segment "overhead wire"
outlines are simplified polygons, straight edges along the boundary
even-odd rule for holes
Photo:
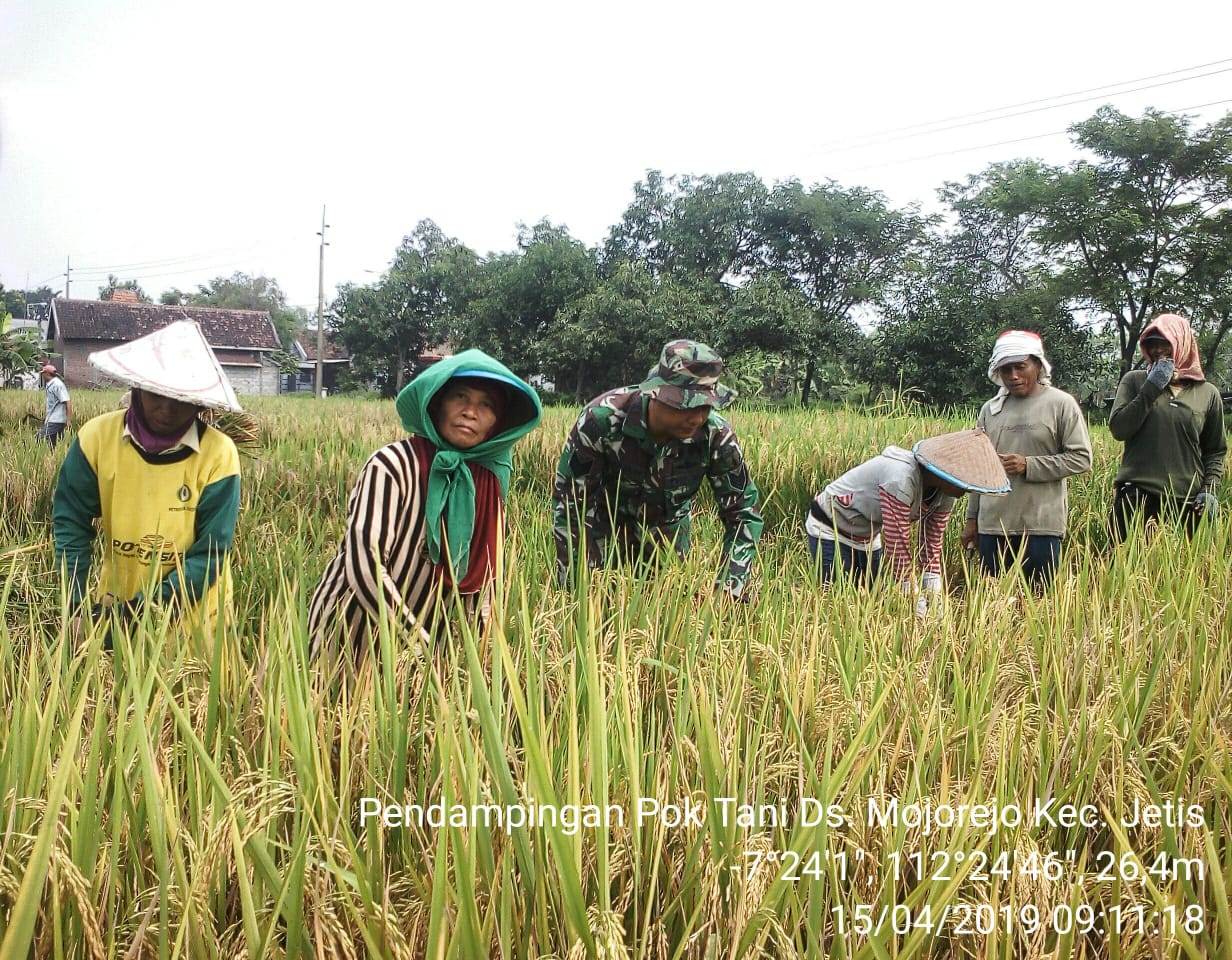
[[[877,169],[898,164],[922,161],[1002,146],[1010,145],[1067,134],[1069,129],[1063,129],[989,143],[975,145],[927,154],[895,159],[879,163],[864,165],[839,171],[846,174],[862,172],[866,170]],[[1232,104],[1232,98],[1177,108],[1162,112],[1175,114],[1190,110],[1203,109],[1211,107]]]
[[[1231,72],[1232,67],[1226,67],[1221,69],[1191,76],[1133,88],[1106,95],[1094,96],[1038,107],[979,120],[972,120],[930,130],[913,132],[866,143],[848,145],[827,150],[809,152],[806,156],[812,157],[823,156],[887,145],[912,139],[1029,115],[1100,100],[1104,100]]]
[[[978,117],[1066,98],[1104,91],[1131,84],[1154,80],[1215,66],[1232,63],[1232,57],[1102,85],[980,110],[884,129],[837,140],[821,145],[819,149],[827,150],[833,147],[840,147],[853,140],[869,140],[930,126]]]

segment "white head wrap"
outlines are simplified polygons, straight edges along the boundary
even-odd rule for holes
[[[994,346],[988,369],[988,378],[1000,388],[990,403],[989,412],[993,416],[1000,412],[1010,391],[1004,384],[999,369],[1006,364],[1019,362],[1029,357],[1034,357],[1041,363],[1042,370],[1039,382],[1043,385],[1051,385],[1051,366],[1045,355],[1041,338],[1036,334],[1028,331],[1014,330],[1006,330],[999,335]]]

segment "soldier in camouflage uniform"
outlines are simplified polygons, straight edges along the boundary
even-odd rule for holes
[[[758,490],[750,477],[732,427],[713,410],[728,406],[735,393],[718,382],[724,363],[708,345],[680,339],[665,345],[658,365],[643,383],[611,390],[587,404],[571,431],[558,464],[554,487],[554,532],[560,581],[566,583],[584,541],[587,567],[603,566],[611,547],[623,560],[644,560],[658,542],[670,544],[680,556],[689,550],[692,506],[704,478],[711,486],[725,530],[724,549],[726,564],[715,584],[731,597],[743,601],[763,520],[757,508]]]

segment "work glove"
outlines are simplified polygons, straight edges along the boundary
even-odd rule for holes
[[[944,597],[940,575],[936,573],[927,572],[922,575],[919,588],[916,592],[916,616],[922,618],[927,616],[930,610],[939,612],[943,609]]]
[[[1166,389],[1171,382],[1175,368],[1174,361],[1170,358],[1162,358],[1150,366],[1147,373],[1147,381],[1161,390]]]
[[[731,582],[726,582],[721,585],[721,596],[724,598],[740,604],[748,604],[751,599],[751,590],[746,585],[742,585]]]
[[[1214,494],[1208,491],[1202,491],[1194,499],[1193,503],[1194,509],[1198,511],[1201,515],[1212,519],[1218,515],[1220,505]]]
[[[925,572],[921,578],[921,591],[917,603],[917,615],[924,616],[931,610],[940,613],[944,605],[944,594],[942,590],[942,582],[939,573]]]

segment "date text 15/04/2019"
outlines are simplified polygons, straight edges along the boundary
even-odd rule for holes
[[[1029,853],[942,850],[929,853],[892,851],[883,855],[885,871],[894,882],[904,881],[944,882],[957,878],[973,882],[995,879],[1006,881],[1016,877],[1053,883],[1072,878],[1081,865],[1083,880],[1093,883],[1153,883],[1166,886],[1179,879],[1199,885],[1205,883],[1205,862],[1200,858],[1173,857],[1162,851],[1144,858],[1131,851],[1118,854],[1108,850],[1088,854],[1085,862],[1076,851]],[[861,870],[867,858],[862,848],[805,851],[762,849],[745,849],[743,862],[733,863],[730,868],[750,878],[763,871],[771,871],[778,880],[798,881],[832,876],[841,884],[863,873],[870,884],[878,883],[877,872]]]
[[[941,935],[964,936],[1010,935],[1020,931],[1029,936],[1041,931],[1063,936],[1161,935],[1171,937],[1182,931],[1189,936],[1200,936],[1206,929],[1205,909],[1199,904],[1153,908],[1140,905],[1061,904],[1045,910],[1031,904],[1018,906],[983,903],[954,903],[941,906],[861,903],[850,907],[838,904],[831,909],[839,935],[875,936],[887,934],[906,935],[916,931]]]

